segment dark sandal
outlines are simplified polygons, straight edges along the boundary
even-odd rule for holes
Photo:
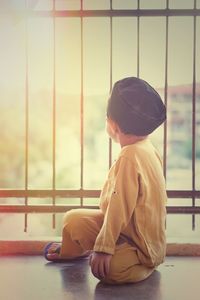
[[[76,261],[81,259],[86,258],[90,255],[88,254],[77,257],[71,258],[61,258],[49,259],[47,255],[51,253],[48,253],[49,250],[51,246],[55,243],[57,242],[51,242],[47,244],[44,249],[44,256],[47,261],[54,262],[63,262]],[[60,253],[61,246],[58,246],[53,253],[61,254]]]
[[[47,255],[49,254],[48,252],[51,247],[55,242],[51,242],[45,246],[44,251],[44,255],[45,259],[49,261],[54,262],[62,261],[62,259],[49,259]],[[53,252],[59,254],[60,252],[61,246],[58,246],[56,250]]]

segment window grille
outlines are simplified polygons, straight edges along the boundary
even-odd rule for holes
[[[24,188],[7,187],[1,187],[0,194],[1,202],[0,213],[24,213],[24,230],[27,231],[29,214],[36,213],[52,213],[52,227],[56,228],[56,215],[72,208],[82,207],[93,208],[97,207],[97,202],[89,201],[99,198],[101,185],[97,188],[86,188],[84,183],[85,179],[85,156],[86,146],[84,141],[86,133],[84,121],[87,112],[84,85],[86,80],[84,60],[86,56],[85,42],[87,38],[86,29],[86,20],[106,20],[107,32],[109,44],[108,51],[108,63],[109,77],[108,95],[115,78],[113,68],[113,52],[116,48],[113,41],[116,36],[116,20],[133,20],[135,27],[135,36],[129,36],[129,40],[134,39],[136,54],[133,58],[135,65],[132,76],[143,76],[141,67],[144,63],[142,53],[149,50],[142,48],[142,40],[141,31],[145,28],[145,20],[161,18],[164,32],[163,41],[163,79],[164,85],[160,92],[168,109],[170,117],[165,124],[163,132],[163,165],[165,177],[168,178],[168,167],[171,159],[168,153],[169,139],[169,127],[174,115],[175,123],[170,131],[174,131],[178,127],[185,126],[185,121],[180,112],[181,104],[173,108],[172,100],[178,104],[181,98],[175,99],[180,92],[170,85],[169,62],[173,46],[170,42],[171,27],[174,21],[184,18],[190,23],[192,36],[191,37],[191,84],[182,87],[182,95],[185,100],[181,100],[182,105],[189,101],[187,116],[190,115],[190,127],[191,137],[189,146],[191,158],[191,177],[187,180],[192,182],[189,188],[167,188],[169,200],[191,200],[191,204],[181,205],[167,205],[167,214],[183,214],[191,216],[193,231],[196,225],[196,215],[200,213],[200,187],[199,183],[200,167],[199,157],[200,117],[200,38],[200,1],[180,1],[180,7],[176,8],[175,1],[155,1],[155,7],[150,6],[150,1],[122,1],[118,0],[104,1],[24,1],[19,1],[21,4],[20,8],[10,7],[3,9],[0,18],[5,16],[8,11],[14,14],[17,10],[16,21],[22,17],[25,27],[25,36],[24,53],[25,57],[24,96],[24,131],[25,135],[24,142],[25,151],[24,160]],[[80,61],[79,100],[79,116],[80,138],[80,159],[79,186],[75,188],[58,188],[56,179],[57,173],[56,150],[58,137],[57,125],[58,121],[57,109],[59,102],[57,91],[58,79],[56,75],[57,63],[57,20],[65,20],[72,19],[79,21],[79,36],[80,42],[79,57]],[[30,102],[31,63],[29,59],[29,40],[30,28],[29,24],[29,20],[47,19],[51,20],[52,64],[53,74],[52,78],[51,113],[51,142],[52,159],[51,172],[52,176],[50,188],[31,188],[29,184],[29,176],[30,168],[29,164],[30,146],[30,116],[32,104]],[[107,145],[108,150],[107,169],[112,165],[114,146],[109,139]],[[51,199],[51,203],[45,204],[30,204],[29,199]],[[22,199],[20,203],[13,204],[12,199]],[[188,138],[187,134],[183,132],[183,140]],[[67,198],[71,199],[70,205],[65,203]],[[178,142],[174,136],[174,143]],[[102,63],[100,58],[99,65]],[[189,71],[185,68],[184,72]],[[95,45],[93,45],[95,53]]]

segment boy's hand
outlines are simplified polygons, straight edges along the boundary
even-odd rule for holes
[[[108,275],[110,267],[110,263],[112,256],[113,255],[101,252],[92,252],[91,256],[90,257],[90,262],[91,270],[94,276],[101,280],[102,279],[106,277]]]

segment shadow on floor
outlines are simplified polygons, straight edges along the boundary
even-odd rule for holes
[[[66,292],[76,297],[73,299],[93,299],[97,300],[116,299],[128,299],[154,300],[158,300],[161,298],[160,289],[160,280],[161,276],[159,271],[155,271],[149,278],[142,282],[133,284],[117,285],[106,285],[101,283],[97,280],[93,278],[88,265],[88,261],[80,261],[78,262],[71,263],[61,269],[60,272],[62,280],[62,285]]]

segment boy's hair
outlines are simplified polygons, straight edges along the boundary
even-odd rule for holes
[[[109,117],[117,123],[122,131],[126,134],[133,134],[139,136],[143,136],[147,135],[151,133],[166,120],[166,108],[161,99],[159,95],[152,86],[151,86],[145,81],[141,79],[134,77],[130,77],[117,81],[114,85],[111,95],[108,102],[107,111],[107,116]]]

